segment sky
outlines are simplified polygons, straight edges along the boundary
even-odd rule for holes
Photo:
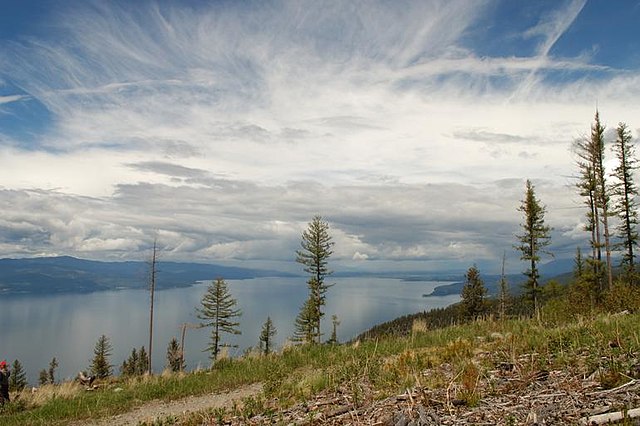
[[[597,107],[609,141],[618,123],[625,121],[637,139],[640,127],[640,0],[547,0],[524,2],[505,0],[338,1],[114,1],[0,0],[0,233],[0,258],[69,255],[96,260],[135,260],[147,258],[156,238],[164,260],[204,262],[297,271],[295,256],[302,232],[314,215],[321,215],[329,224],[335,246],[330,265],[336,271],[413,271],[464,270],[475,263],[488,273],[498,273],[505,252],[509,272],[526,268],[513,248],[523,215],[518,210],[529,178],[547,212],[544,220],[553,228],[551,250],[557,259],[572,258],[577,246],[587,247],[583,201],[576,195],[574,141],[588,134]]]

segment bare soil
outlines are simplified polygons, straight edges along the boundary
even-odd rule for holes
[[[90,421],[84,421],[75,425],[108,426],[117,426],[136,425],[144,423],[151,424],[157,419],[162,419],[171,416],[182,416],[186,414],[212,409],[221,408],[230,408],[233,404],[245,398],[257,395],[263,390],[261,384],[253,384],[224,393],[219,393],[196,396],[190,396],[179,400],[167,401],[156,400],[145,404],[129,412],[112,417]]]

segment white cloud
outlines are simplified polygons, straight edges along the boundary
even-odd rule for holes
[[[540,183],[540,196],[549,205],[549,221],[560,230],[578,226],[568,178],[574,172],[570,143],[589,128],[597,98],[604,122],[633,124],[639,115],[640,75],[591,62],[589,57],[555,58],[549,52],[584,8],[584,1],[573,1],[545,14],[524,36],[540,38],[533,57],[479,56],[463,43],[479,17],[493,9],[489,2],[445,1],[358,4],[338,1],[317,3],[209,4],[190,9],[176,4],[121,6],[103,3],[62,11],[55,21],[56,37],[0,47],[0,72],[50,111],[53,125],[39,138],[40,151],[0,147],[0,204],[16,212],[2,225],[13,231],[12,243],[0,241],[3,253],[46,251],[121,257],[144,251],[153,235],[161,235],[168,252],[174,259],[281,261],[292,259],[302,229],[316,212],[331,220],[339,261],[420,260],[434,262],[499,257],[510,246],[519,220],[516,209],[526,177]],[[561,83],[543,77],[555,71],[574,76]],[[565,230],[557,238],[574,239],[580,236]],[[0,104],[22,100],[4,95]]]
[[[26,99],[28,99],[28,96],[22,95],[13,95],[1,96],[0,94],[0,105],[20,101]]]
[[[361,253],[357,251],[353,254],[352,260],[359,261],[367,260],[370,257],[365,253]]]

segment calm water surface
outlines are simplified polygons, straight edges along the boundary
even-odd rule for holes
[[[39,371],[47,368],[54,355],[59,363],[56,377],[60,379],[71,378],[80,370],[88,369],[96,340],[103,334],[109,337],[113,347],[111,362],[116,373],[133,348],[143,346],[148,350],[149,312],[149,293],[141,290],[123,290],[77,295],[37,296],[0,298],[0,358],[11,362],[18,358],[25,368],[31,385],[36,385]],[[447,306],[460,300],[458,295],[439,297],[421,297],[443,282],[425,281],[407,281],[385,278],[333,278],[334,287],[329,288],[322,331],[328,339],[331,331],[331,315],[336,314],[341,323],[338,329],[339,341],[346,341],[374,325],[403,315],[433,308]],[[243,314],[239,321],[242,334],[238,336],[224,336],[224,341],[239,346],[231,351],[232,355],[242,354],[247,348],[258,345],[258,337],[263,323],[269,315],[277,328],[276,346],[281,347],[292,334],[294,321],[308,293],[304,278],[261,278],[257,279],[227,281],[231,292]],[[155,296],[154,323],[153,368],[157,372],[164,368],[167,344],[172,337],[180,338],[181,323],[198,323],[195,311],[209,283],[203,283],[191,287],[158,291]],[[203,351],[209,341],[210,329],[187,330],[185,342],[185,355],[188,369],[210,366],[208,353]]]

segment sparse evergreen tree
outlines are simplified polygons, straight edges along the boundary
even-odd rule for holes
[[[12,364],[12,369],[11,374],[9,380],[9,388],[11,392],[19,391],[23,390],[28,384],[25,371],[20,361],[16,359]]]
[[[574,282],[569,286],[567,294],[568,299],[574,306],[578,306],[575,302],[580,299],[580,305],[585,305],[586,301],[589,309],[595,308],[598,279],[594,275],[598,270],[602,271],[603,268],[597,268],[589,267],[595,259],[591,258],[586,260],[583,258],[581,248],[577,246],[573,272]]]
[[[138,352],[138,356],[137,363],[135,369],[135,375],[143,375],[149,372],[149,357],[143,345]]]
[[[486,310],[485,297],[486,293],[486,289],[476,266],[474,265],[468,269],[465,275],[465,284],[462,290],[461,297],[461,302],[464,312],[464,316],[468,319],[476,319],[484,314]]]
[[[330,286],[325,282],[325,278],[333,272],[328,267],[328,260],[333,252],[332,248],[334,244],[329,233],[329,224],[321,216],[316,215],[308,225],[307,229],[303,232],[301,242],[301,250],[296,251],[296,261],[304,266],[304,271],[312,275],[307,282],[309,290],[309,298],[302,308],[299,316],[305,317],[304,320],[312,322],[313,332],[308,334],[313,335],[314,341],[319,343],[322,335],[320,328],[321,320],[324,315],[322,308],[326,302],[326,293]]]
[[[167,348],[167,367],[170,371],[175,372],[183,371],[185,367],[182,355],[182,350],[177,340],[174,336],[170,341]]]
[[[110,341],[105,335],[101,335],[96,344],[94,350],[94,356],[91,362],[91,366],[90,368],[91,374],[98,378],[105,378],[110,376],[112,367],[109,363],[109,357],[111,356],[112,348]]]
[[[336,314],[332,315],[332,331],[331,336],[327,343],[332,344],[338,344],[337,332],[337,328],[340,324],[340,320],[339,322],[338,318]]]
[[[528,179],[526,185],[525,197],[518,210],[524,213],[524,221],[521,225],[523,233],[517,236],[518,240],[520,244],[516,247],[521,253],[521,260],[529,262],[529,267],[524,273],[528,278],[525,284],[526,293],[529,299],[532,303],[535,314],[539,317],[539,296],[540,292],[538,263],[540,259],[540,254],[545,253],[544,248],[550,244],[550,232],[551,228],[545,225],[544,217],[547,209],[542,205],[536,197],[534,187]]]
[[[46,369],[42,369],[39,374],[39,378],[38,381],[40,386],[48,384],[49,378],[49,377],[48,373]]]
[[[138,360],[138,354],[136,348],[133,348],[131,353],[129,357],[124,361],[121,367],[121,374],[124,376],[133,376],[137,374]]]
[[[583,277],[585,272],[585,270],[584,259],[583,259],[580,247],[576,247],[576,256],[574,260],[574,266],[573,275],[575,279],[579,279]]]
[[[260,348],[261,352],[265,355],[269,355],[273,350],[273,339],[277,332],[277,331],[270,317],[268,317],[262,327],[261,332],[259,339],[260,343]]]
[[[563,294],[564,290],[563,286],[556,280],[552,279],[547,282],[542,288],[542,297],[546,303],[548,301],[559,298]]]
[[[576,185],[581,196],[584,197],[584,203],[588,208],[586,216],[587,222],[584,229],[590,233],[591,256],[587,259],[586,264],[590,269],[589,274],[583,274],[585,280],[584,283],[589,287],[600,289],[601,292],[604,287],[604,275],[605,269],[602,259],[602,247],[601,224],[598,192],[598,177],[599,151],[598,146],[592,137],[583,137],[575,142],[574,149],[578,158],[576,163],[579,170],[579,174],[578,181]]]
[[[120,375],[124,377],[129,376],[131,376],[130,369],[130,367],[126,358],[122,363],[120,367]]]
[[[54,384],[55,382],[55,371],[58,366],[58,362],[54,356],[49,365],[48,374],[48,379],[49,383]]]
[[[633,173],[637,166],[631,134],[625,123],[620,123],[616,129],[617,137],[613,149],[619,163],[613,173],[617,181],[613,186],[613,193],[615,197],[614,210],[620,221],[616,230],[617,236],[621,241],[619,247],[623,249],[621,263],[624,276],[629,283],[634,284],[635,268],[635,252],[638,246],[638,220],[637,211],[638,205],[636,199],[639,194],[633,178]]]
[[[296,318],[294,326],[294,333],[292,337],[292,342],[307,343],[307,344],[316,342],[315,311],[315,305],[311,296],[306,299]]]
[[[206,348],[211,354],[210,358],[214,361],[217,360],[221,346],[230,346],[222,343],[222,333],[233,334],[240,334],[239,326],[239,322],[234,321],[234,318],[240,317],[242,313],[239,309],[235,309],[237,302],[231,295],[224,280],[218,277],[208,288],[201,301],[202,307],[197,309],[198,317],[203,320],[202,327],[212,327],[210,345]]]
[[[609,227],[609,218],[612,214],[610,210],[610,189],[607,183],[605,165],[605,148],[604,133],[605,127],[601,124],[598,111],[596,111],[594,122],[591,128],[590,136],[577,141],[575,147],[578,158],[577,164],[580,170],[580,176],[578,187],[582,196],[586,197],[586,203],[589,208],[587,215],[588,223],[585,229],[591,232],[592,257],[588,262],[592,269],[591,278],[596,280],[594,284],[599,294],[603,294],[604,290],[612,285],[611,241]],[[602,248],[605,248],[605,264],[602,260]]]

